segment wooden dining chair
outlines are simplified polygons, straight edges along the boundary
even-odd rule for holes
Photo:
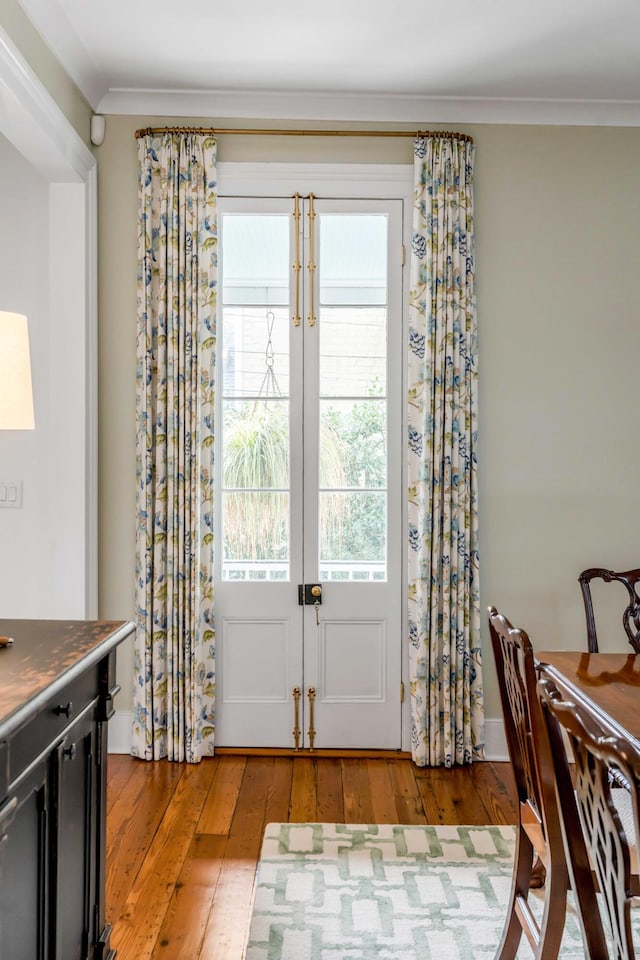
[[[640,894],[635,837],[639,836],[640,749],[633,742],[613,736],[594,707],[586,701],[580,701],[554,676],[550,678],[542,664],[537,688],[553,758],[569,872],[584,939],[585,955],[590,960],[631,960],[635,958],[630,915],[631,900]],[[611,936],[611,953],[608,947],[595,890],[594,873],[601,896]],[[620,788],[616,783],[625,783],[630,796],[630,807],[621,815]],[[574,775],[571,775],[562,730],[572,750]]]
[[[548,738],[536,692],[537,677],[532,644],[526,633],[515,627],[493,607],[488,608],[489,627],[496,667],[509,756],[513,769],[519,803],[513,878],[505,925],[496,960],[514,960],[524,931],[538,960],[553,960],[557,957],[564,927],[568,884],[568,875],[555,793],[552,762]],[[538,855],[546,870],[544,909],[540,924],[533,914],[529,900],[532,877],[534,854]]]
[[[578,577],[582,593],[586,616],[588,648],[589,652],[598,652],[598,643],[590,585],[592,579],[600,579],[606,582],[620,582],[625,586],[629,596],[629,602],[623,613],[622,622],[630,644],[636,653],[640,653],[640,596],[638,592],[638,584],[640,580],[640,568],[619,572],[595,567],[584,570]]]

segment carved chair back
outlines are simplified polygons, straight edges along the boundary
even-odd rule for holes
[[[495,660],[509,756],[513,769],[519,803],[516,851],[512,889],[503,936],[497,955],[498,960],[515,957],[522,932],[526,934],[536,955],[551,959],[557,955],[564,926],[568,878],[554,784],[554,774],[547,732],[536,693],[537,676],[532,644],[526,632],[515,627],[493,607],[488,608],[489,628]],[[528,904],[528,893],[532,883],[533,856],[534,850],[546,867],[545,902],[542,919],[538,924]]]
[[[635,858],[630,855],[631,829],[638,837],[640,774],[640,752],[631,742],[611,736],[593,707],[584,701],[577,702],[556,677],[548,677],[542,664],[538,688],[542,711],[548,730],[556,776],[570,874],[586,945],[586,956],[592,960],[635,960],[631,923],[631,899],[639,893],[638,876],[631,870]],[[624,783],[631,796],[632,824],[627,835],[619,814],[620,802],[614,795],[620,793],[619,783]],[[595,897],[595,889],[591,865],[601,894],[610,931],[612,950],[610,954]],[[561,730],[566,733],[574,760],[574,777],[570,772]]]
[[[515,627],[494,608],[490,607],[488,613],[490,635],[497,672],[508,750],[514,774],[519,801],[530,805],[538,818],[542,821],[543,807],[536,754],[537,744],[532,735],[532,722],[535,727],[536,717],[530,716],[536,709],[535,693],[537,678],[532,644],[526,632]]]
[[[588,568],[581,573],[578,578],[582,593],[585,609],[587,628],[588,652],[598,652],[598,642],[590,586],[591,581],[595,578],[601,579],[605,582],[617,581],[624,585],[629,595],[629,602],[624,611],[622,620],[625,631],[632,647],[636,653],[640,653],[640,595],[637,590],[640,582],[640,568],[620,572],[599,568]]]

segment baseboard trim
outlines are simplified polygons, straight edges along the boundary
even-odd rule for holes
[[[117,711],[109,722],[108,739],[108,751],[113,754],[129,754],[131,750],[131,736],[133,713],[129,711]],[[508,756],[503,721],[499,719],[485,719],[485,760],[500,762],[508,761]],[[410,754],[404,751],[384,750],[334,750],[318,749],[313,752],[313,756],[325,757],[337,756],[352,757],[409,758]],[[308,750],[298,751],[286,749],[218,747],[215,752],[219,755],[233,755],[294,756],[311,756]]]
[[[316,748],[312,751],[307,748],[296,750],[292,748],[261,748],[239,747],[216,747],[215,752],[216,756],[235,755],[273,757],[305,757],[384,759],[411,759],[411,753],[402,750],[380,749],[336,748],[338,749]]]
[[[504,731],[504,722],[500,719],[485,719],[485,759],[490,761],[501,762],[509,761],[506,739]]]
[[[108,752],[112,754],[130,754],[132,742],[132,729],[133,713],[130,711],[124,711],[116,710],[116,712],[109,721],[108,728]]]

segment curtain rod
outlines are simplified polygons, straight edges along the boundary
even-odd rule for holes
[[[375,137],[398,138],[410,137],[414,138],[436,137],[461,140],[466,142],[473,143],[472,137],[468,135],[449,131],[416,131],[354,130],[290,129],[248,128],[225,128],[181,127],[161,127],[155,128],[149,127],[136,130],[135,137],[140,138],[147,135],[176,134],[188,134],[192,133],[218,135],[252,135],[257,136],[264,135],[287,136],[327,137]]]

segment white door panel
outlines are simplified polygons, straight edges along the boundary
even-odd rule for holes
[[[225,618],[222,630],[228,642],[223,649],[222,667],[225,678],[225,703],[236,702],[242,703],[255,701],[288,702],[288,659],[290,643],[290,624],[288,620],[240,619]],[[251,664],[251,670],[247,670],[246,664]]]
[[[397,640],[391,651],[388,644],[387,617],[378,620],[364,619],[350,619],[322,620],[319,630],[317,649],[317,690],[315,703],[317,736],[315,745],[320,748],[334,745],[339,742],[342,747],[361,747],[363,743],[362,731],[366,728],[368,740],[379,748],[398,748],[399,690],[390,691],[388,682],[389,672],[395,678],[394,662],[397,656]],[[387,700],[391,699],[391,709],[387,709]]]
[[[216,629],[218,641],[217,742],[220,746],[294,747],[294,728],[300,730],[299,748],[399,748],[401,744],[401,488],[402,296],[401,291],[402,201],[317,199],[312,196],[298,199],[298,218],[291,199],[224,199],[220,201],[221,269],[217,391],[218,405],[216,500]],[[322,595],[317,607],[298,604],[298,584],[318,584]]]
[[[324,703],[355,701],[378,703],[383,700],[385,691],[385,620],[323,620],[319,629],[318,656],[319,678]]]
[[[292,727],[291,693],[295,678],[301,673],[299,637],[301,617],[295,615],[294,622],[288,617],[269,619],[247,616],[221,617],[218,629],[220,638],[218,658],[220,685],[218,694],[217,731],[221,744],[249,747],[258,745],[265,747],[282,747],[282,731]],[[242,609],[242,598],[237,596],[235,603],[226,603],[228,607]]]

